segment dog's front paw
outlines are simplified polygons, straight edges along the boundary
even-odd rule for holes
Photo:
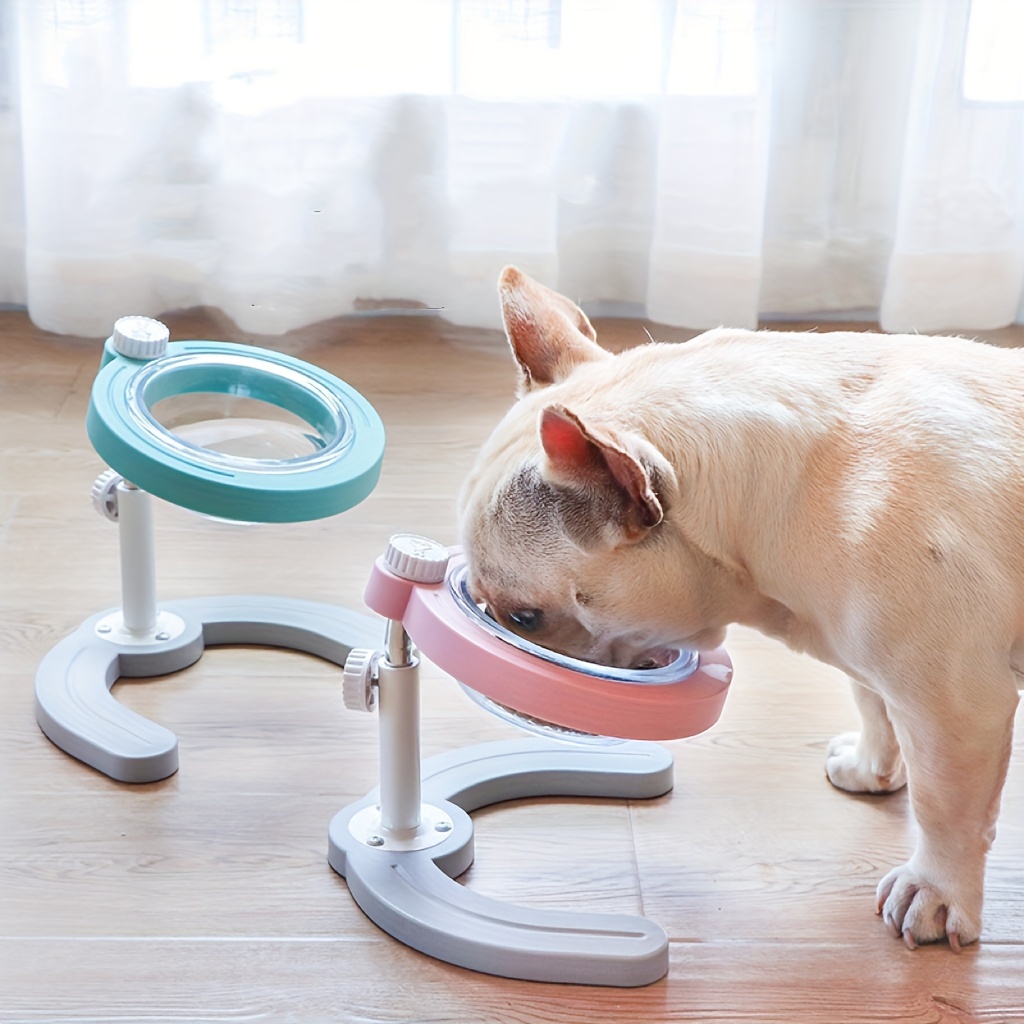
[[[913,949],[918,945],[948,939],[951,948],[958,953],[962,947],[978,940],[981,929],[981,898],[963,900],[945,891],[908,863],[891,871],[880,883],[877,890],[878,910],[893,937],[902,937],[908,948]]]
[[[833,738],[828,745],[826,761],[826,774],[833,785],[848,792],[877,794],[894,792],[906,785],[906,772],[901,758],[897,757],[895,765],[881,764],[880,759],[866,756],[862,748],[860,733],[845,733]]]

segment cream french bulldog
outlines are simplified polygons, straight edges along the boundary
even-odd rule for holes
[[[521,372],[519,398],[483,447],[460,496],[461,528],[473,592],[505,626],[553,650],[621,667],[656,663],[666,647],[717,647],[731,622],[751,626],[848,673],[862,721],[860,732],[839,735],[828,746],[826,772],[833,785],[852,792],[887,793],[908,785],[918,829],[917,849],[878,884],[878,908],[891,932],[911,946],[946,939],[954,949],[979,939],[985,862],[994,834],[1024,667],[1024,354],[958,338],[713,330],[685,344],[647,344],[614,356],[599,346],[587,317],[570,301],[509,266],[499,280],[505,328]]]

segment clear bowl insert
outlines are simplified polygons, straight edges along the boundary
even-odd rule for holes
[[[349,417],[339,397],[322,383],[298,371],[254,354],[194,353],[154,360],[133,377],[127,392],[128,407],[139,425],[162,445],[199,461],[258,472],[297,471],[315,468],[334,458],[351,443],[353,433]]]
[[[312,425],[284,409],[259,399],[215,392],[194,392],[161,399],[149,408],[150,415],[165,430],[186,444],[243,460],[289,461],[308,457],[324,449],[327,442]]]

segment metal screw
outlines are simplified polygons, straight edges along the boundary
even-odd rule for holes
[[[451,823],[446,821],[440,821],[435,824],[435,830],[439,832],[446,832],[451,831],[452,827],[453,827]]]
[[[166,632],[163,632],[156,634],[155,639],[158,641],[165,641],[170,639],[170,635]]]
[[[374,847],[382,847],[385,843],[385,839],[377,835],[369,837],[366,841],[368,845]]]

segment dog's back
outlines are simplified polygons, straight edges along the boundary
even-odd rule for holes
[[[1006,644],[1024,643],[1024,352],[983,345],[963,339],[850,333],[810,334],[718,330],[656,360],[663,395],[678,387],[676,409],[661,442],[673,446],[672,462],[693,467],[687,490],[699,507],[683,511],[691,529],[716,547],[729,538],[706,533],[709,524],[723,522],[722,495],[732,495],[744,504],[724,515],[765,591],[784,598],[797,617],[830,609],[833,626],[853,632],[852,618],[867,616],[861,624],[875,634],[898,628],[942,631],[985,614],[989,631],[999,621]],[[891,604],[920,612],[910,621],[893,623]],[[823,656],[837,654],[791,636],[786,638]],[[870,594],[886,593],[886,608],[872,606]],[[713,473],[701,472],[714,449]]]

